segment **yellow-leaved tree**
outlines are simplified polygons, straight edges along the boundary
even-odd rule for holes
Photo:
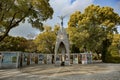
[[[98,53],[96,54],[102,53],[102,58],[103,62],[105,62],[105,58],[107,51],[107,49],[111,44],[113,36],[113,33],[117,33],[117,29],[116,26],[120,24],[120,16],[116,13],[115,13],[113,8],[107,7],[102,7],[94,5],[91,5],[87,7],[84,11],[84,12],[77,11],[73,13],[70,17],[70,19],[68,23],[68,32],[70,36],[70,41],[73,43],[71,44],[76,46],[74,47],[78,47],[81,51],[83,49],[85,51],[90,51]]]
[[[56,39],[56,34],[59,29],[59,26],[55,26],[53,31],[52,28],[49,26],[44,26],[45,28],[43,32],[38,35],[34,41],[37,46],[37,51],[43,53],[47,53],[54,54],[54,51]]]

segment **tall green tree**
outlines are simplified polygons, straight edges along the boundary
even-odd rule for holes
[[[102,58],[104,62],[105,58],[105,57],[107,49],[111,43],[112,37],[114,32],[117,32],[116,26],[120,24],[120,18],[118,14],[113,11],[115,10],[109,7],[103,7],[92,5],[91,5],[87,7],[83,13],[82,13],[79,11],[78,11],[74,13],[70,16],[70,19],[68,23],[68,31],[70,36],[70,40],[72,43],[73,44],[80,49],[84,49],[84,51],[91,51],[99,53],[100,51],[102,54]]]
[[[34,41],[37,46],[37,50],[38,52],[47,53],[53,54],[54,52],[55,44],[56,40],[56,36],[57,32],[59,29],[60,28],[56,25],[53,31],[52,28],[49,26],[45,26],[45,30],[37,36],[35,40]]]
[[[26,18],[28,21],[32,26],[41,30],[43,30],[42,23],[42,21],[44,21],[48,19],[48,18],[52,18],[53,10],[50,6],[49,1],[50,0],[0,0],[0,41],[2,41],[8,34],[11,29],[18,26],[21,22],[25,22]]]

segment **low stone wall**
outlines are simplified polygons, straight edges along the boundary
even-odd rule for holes
[[[0,68],[17,68],[30,65],[37,64],[51,64],[60,65],[62,64],[62,60],[63,56],[62,58],[63,55],[59,54],[56,55],[56,59],[55,60],[55,55],[53,54],[46,54],[36,53],[32,53],[16,52],[11,52],[7,51],[9,52],[5,51],[7,52],[0,52]],[[91,64],[92,62],[92,54],[88,53],[72,53],[74,54],[70,54],[70,60],[66,59],[68,58],[67,55],[64,55],[64,63],[65,65],[76,64]]]

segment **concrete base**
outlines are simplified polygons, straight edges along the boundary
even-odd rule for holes
[[[55,65],[60,66],[61,65],[61,61],[57,61],[56,60]]]
[[[87,64],[87,61],[82,61],[82,64]]]
[[[70,61],[65,61],[65,65],[70,65]]]

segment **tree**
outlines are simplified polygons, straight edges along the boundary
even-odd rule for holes
[[[6,37],[5,37],[3,41],[0,42],[0,51],[25,51],[25,48],[29,45],[26,45],[27,41],[25,38],[21,37],[16,37],[8,36]]]
[[[34,42],[34,40],[30,39],[32,40],[27,40],[27,42],[22,45],[26,45],[25,50],[25,52],[31,52],[29,53],[36,52],[37,52],[37,46]]]
[[[112,42],[112,45],[110,45],[116,47],[117,53],[120,57],[120,34],[114,34]]]
[[[59,28],[60,27],[56,26],[53,31],[52,28],[49,26],[45,26],[45,30],[37,36],[35,40],[34,41],[37,46],[37,48],[38,52],[47,53],[54,53],[55,44],[56,40],[56,34]]]
[[[113,37],[111,45],[108,47],[107,52],[107,56],[105,58],[107,63],[108,62],[120,63],[120,57],[119,50],[119,46],[120,34],[114,34]]]
[[[49,4],[49,0],[0,0],[0,41],[2,41],[8,34],[11,29],[18,26],[21,22],[25,22],[26,18],[28,21],[32,26],[41,30],[43,30],[42,23],[42,21],[44,21],[48,19],[48,18],[52,18],[53,10],[50,6]]]
[[[74,13],[70,16],[70,19],[68,23],[68,32],[70,36],[70,41],[77,47],[81,50],[82,49],[89,51],[100,53],[100,52],[103,53],[102,56],[103,62],[105,59],[105,57],[107,49],[111,43],[111,42],[113,35],[114,32],[117,32],[116,25],[119,25],[120,23],[120,18],[118,14],[114,12],[114,10],[112,8],[108,7],[103,7],[92,5],[91,5],[87,7],[83,13],[82,13],[79,11],[78,11]]]

